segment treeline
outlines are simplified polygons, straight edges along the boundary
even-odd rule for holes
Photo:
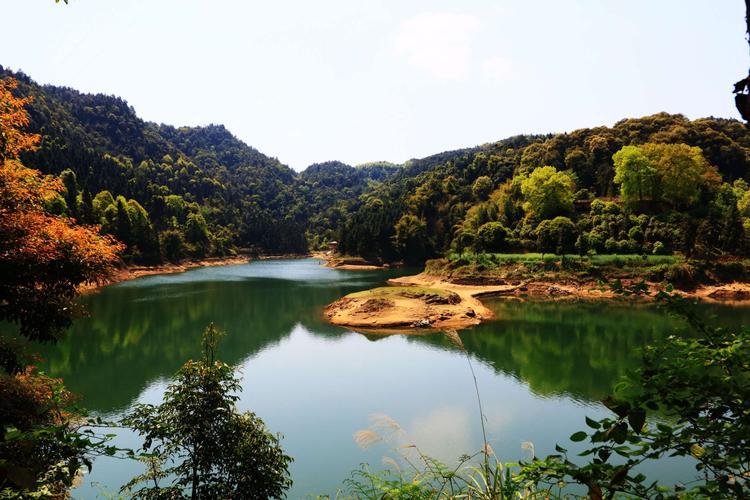
[[[301,176],[274,158],[264,155],[236,138],[224,126],[175,127],[142,121],[125,101],[113,96],[84,94],[68,88],[37,84],[27,76],[0,67],[0,78],[12,77],[20,82],[15,92],[20,97],[34,97],[26,106],[30,116],[28,131],[43,136],[39,148],[21,155],[25,165],[62,178],[67,190],[49,203],[49,210],[87,224],[96,224],[128,245],[123,256],[129,260],[155,261],[229,254],[239,251],[266,254],[303,253],[312,245],[332,239],[332,228],[341,224],[350,204],[368,188],[392,174],[399,167],[388,164],[373,164],[356,168],[336,162],[314,166]]]
[[[48,204],[51,211],[90,224],[97,224],[126,244],[125,258],[144,261],[231,254],[238,251],[269,254],[306,252],[338,239],[342,252],[377,260],[416,263],[454,251],[498,252],[659,253],[679,252],[691,256],[747,253],[750,203],[747,180],[750,157],[750,134],[741,122],[710,117],[691,121],[681,115],[662,114],[620,121],[614,125],[546,136],[518,136],[478,147],[446,152],[396,165],[382,162],[353,167],[339,162],[316,163],[300,174],[238,140],[222,126],[175,127],[142,121],[125,101],[113,96],[83,94],[68,88],[38,85],[25,75],[0,69],[0,76],[13,76],[20,81],[16,94],[35,98],[27,106],[31,119],[28,131],[42,135],[41,147],[22,156],[25,165],[62,178],[66,190]]]
[[[453,251],[471,250],[481,252],[535,251],[561,253],[663,253],[680,252],[690,256],[749,253],[750,201],[747,179],[750,156],[750,135],[743,124],[734,120],[708,118],[691,121],[681,115],[662,114],[620,121],[611,128],[601,127],[550,136],[518,136],[481,147],[414,172],[408,166],[358,200],[348,221],[340,229],[340,247],[344,252],[387,261],[402,260],[415,263]]]

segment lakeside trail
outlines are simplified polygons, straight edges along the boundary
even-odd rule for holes
[[[605,289],[598,283],[572,283],[548,281],[532,281],[507,283],[502,280],[480,284],[451,282],[442,277],[421,273],[417,275],[391,279],[387,282],[392,286],[348,295],[327,306],[324,312],[326,319],[332,324],[365,330],[380,331],[384,333],[435,330],[447,328],[467,328],[495,318],[493,312],[482,303],[480,297],[499,296],[517,299],[554,300],[626,300],[621,296]],[[750,305],[750,283],[732,282],[716,285],[702,286],[690,291],[676,291],[687,298],[733,305]],[[648,283],[652,292],[659,290],[660,284]],[[649,296],[633,297],[627,300],[650,300]],[[449,298],[441,300],[434,298],[441,296]]]
[[[309,257],[309,254],[294,255],[258,256],[260,257],[240,256],[216,257],[192,260],[184,260],[177,263],[165,263],[151,266],[135,265],[124,265],[113,272],[108,279],[100,282],[86,283],[79,286],[78,291],[82,294],[95,292],[106,286],[147,276],[180,273],[196,268],[234,265],[250,263],[254,260],[293,259]]]

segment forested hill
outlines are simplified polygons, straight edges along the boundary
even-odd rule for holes
[[[747,184],[750,161],[750,135],[742,122],[716,118],[689,120],[681,115],[660,114],[623,120],[610,127],[596,127],[556,135],[516,136],[493,143],[407,161],[403,166],[382,162],[351,166],[334,161],[312,165],[300,174],[237,139],[222,125],[175,127],[142,121],[124,100],[113,96],[84,94],[68,88],[39,85],[25,75],[0,68],[0,77],[11,76],[20,81],[19,95],[32,95],[30,131],[42,134],[41,148],[22,157],[26,165],[61,177],[67,190],[48,207],[85,223],[97,224],[127,244],[126,259],[156,260],[221,255],[244,249],[268,254],[304,252],[338,239],[343,252],[381,260],[418,262],[453,251],[471,250],[480,252],[541,251],[628,253],[680,252],[690,255],[747,254],[750,247],[750,191]]]
[[[357,169],[342,164],[315,166],[301,176],[285,165],[238,140],[224,126],[178,127],[144,122],[123,99],[114,96],[85,94],[69,88],[37,84],[27,76],[0,68],[0,77],[13,77],[20,82],[18,95],[35,97],[28,108],[31,118],[30,131],[41,134],[42,141],[38,150],[23,156],[24,163],[45,173],[62,176],[68,193],[51,203],[51,210],[67,214],[85,223],[97,223],[128,245],[126,257],[147,260],[175,259],[190,256],[221,255],[242,248],[264,253],[296,253],[308,251],[308,240],[317,240],[310,227],[331,239],[331,221],[367,188],[393,173],[397,166],[378,164]]]
[[[460,152],[443,154],[443,158],[408,162],[401,171],[360,198],[340,232],[340,247],[344,252],[387,261],[402,260],[417,262],[453,251],[497,252],[658,253],[680,252],[689,255],[747,254],[750,247],[750,192],[747,184],[750,162],[750,134],[744,124],[732,119],[706,118],[692,121],[683,116],[662,113],[651,116],[623,120],[610,127],[600,127],[547,136],[519,136]]]

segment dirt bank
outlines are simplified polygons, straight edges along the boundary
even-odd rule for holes
[[[443,278],[422,273],[389,280],[390,286],[347,295],[326,307],[325,315],[329,322],[336,325],[369,330],[395,330],[404,331],[418,329],[466,328],[494,318],[492,311],[482,304],[478,297],[487,296],[500,296],[546,300],[589,300],[621,298],[622,297],[596,283],[572,283],[537,281],[505,281],[501,279],[485,280],[480,279],[448,281]],[[733,282],[719,285],[703,286],[691,291],[677,291],[686,297],[715,302],[742,305],[750,305],[750,283]],[[450,300],[434,300],[435,296],[451,297]],[[652,291],[659,290],[660,284],[650,284]]]
[[[479,286],[459,285],[419,275],[388,280],[394,286],[375,289],[348,295],[326,307],[325,316],[332,324],[364,329],[425,329],[464,328],[478,324],[493,317],[492,311],[485,307],[476,297],[482,294],[507,292],[513,287],[508,285],[490,286]]]
[[[333,255],[329,252],[314,252],[312,256],[323,261],[323,266],[326,267],[347,270],[376,270],[385,268],[386,266],[372,262],[360,257],[350,257]]]

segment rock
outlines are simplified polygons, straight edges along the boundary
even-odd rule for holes
[[[474,310],[472,309],[470,309],[464,314],[468,317],[472,318],[476,317],[476,314]]]
[[[547,294],[553,296],[564,296],[571,295],[571,292],[568,291],[555,286],[549,286],[546,291]]]
[[[411,326],[415,328],[429,328],[431,325],[431,321],[427,318],[416,320]]]
[[[746,290],[735,290],[723,288],[720,288],[708,294],[708,297],[718,300],[746,300],[750,299],[750,293]]]

